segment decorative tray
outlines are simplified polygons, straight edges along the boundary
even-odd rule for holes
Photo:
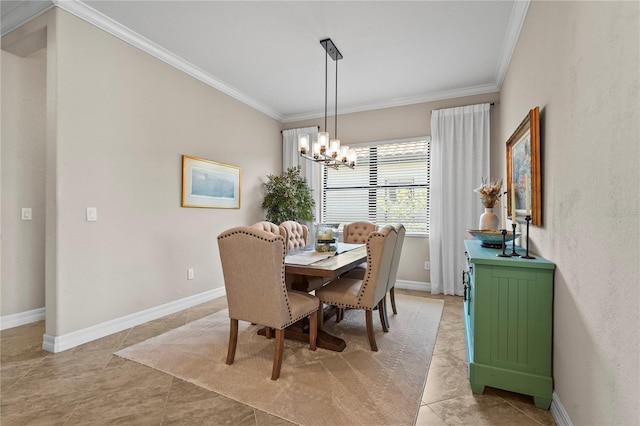
[[[501,230],[490,229],[492,230],[468,230],[469,234],[470,234],[476,239],[482,241],[481,246],[491,248],[502,248],[503,236]],[[505,236],[505,243],[513,240],[514,236],[513,232],[507,232]],[[517,232],[515,234],[515,238],[520,237],[521,233]]]

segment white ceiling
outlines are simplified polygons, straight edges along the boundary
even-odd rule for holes
[[[280,121],[287,122],[324,115],[325,51],[318,41],[331,38],[345,58],[338,63],[338,111],[344,113],[499,91],[528,7],[528,1],[253,1],[133,1],[53,0],[56,5],[151,53]],[[1,1],[2,35],[51,6],[52,1]],[[334,110],[334,92],[335,62],[329,58],[329,114]]]

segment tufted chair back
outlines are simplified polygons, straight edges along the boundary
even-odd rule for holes
[[[271,222],[267,221],[261,221],[251,225],[252,227],[270,232],[276,235],[282,235],[286,243],[287,240],[287,235],[285,229]]]
[[[295,221],[286,221],[279,225],[286,231],[287,245],[287,250],[306,247],[308,239],[308,227]]]
[[[343,228],[343,242],[348,243],[362,244],[366,243],[367,238],[370,233],[377,231],[377,226],[369,221],[358,221],[347,224],[345,224]]]
[[[225,285],[231,328],[227,359],[227,364],[233,364],[238,332],[238,319],[276,329],[276,347],[272,377],[273,381],[279,377],[282,358],[282,344],[284,337],[284,328],[308,316],[310,317],[310,346],[315,350],[317,312],[320,301],[315,297],[304,292],[288,291],[285,284],[285,242],[283,236],[251,226],[243,226],[226,230],[217,237]]]

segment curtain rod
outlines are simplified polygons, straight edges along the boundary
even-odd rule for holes
[[[490,106],[491,107],[495,106],[496,102],[492,102],[489,104]],[[455,106],[453,107],[446,107],[449,108],[456,108],[461,106]],[[431,109],[430,114],[432,114],[433,110],[432,111]],[[444,108],[439,108],[442,109]]]
[[[284,130],[293,130],[291,129],[282,129],[280,133],[282,134]],[[318,126],[316,126],[319,131],[320,127],[319,124]]]

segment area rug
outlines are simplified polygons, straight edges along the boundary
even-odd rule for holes
[[[443,304],[441,300],[396,294],[398,315],[389,315],[390,329],[387,334],[382,331],[377,313],[374,314],[378,352],[371,352],[366,334],[364,310],[347,310],[342,321],[336,324],[333,318],[325,323],[325,331],[346,340],[347,346],[343,352],[335,352],[322,349],[311,351],[306,343],[286,340],[280,378],[276,381],[270,380],[275,342],[257,334],[258,326],[240,321],[237,350],[234,365],[225,365],[229,331],[229,319],[227,310],[219,312],[117,352],[116,355],[138,362],[297,424],[304,425],[413,425],[416,419],[441,317]]]

